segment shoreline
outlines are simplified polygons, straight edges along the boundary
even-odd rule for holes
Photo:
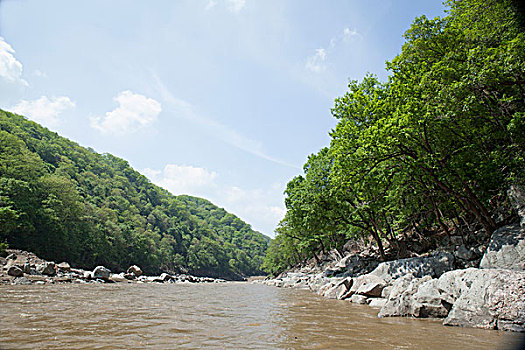
[[[368,305],[379,310],[378,317],[398,317],[431,318],[442,320],[444,325],[493,329],[525,333],[525,227],[515,224],[502,227],[494,232],[481,260],[465,253],[465,247],[451,251],[440,251],[418,257],[402,259],[370,264],[370,257],[354,253],[350,253],[341,258],[336,252],[325,257],[320,265],[312,263],[289,270],[273,278],[251,282],[283,288],[293,288],[309,290],[327,298],[343,300],[354,303]]]

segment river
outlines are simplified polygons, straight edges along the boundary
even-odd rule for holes
[[[401,318],[376,318],[377,310],[343,301],[325,299],[307,291],[286,289],[245,283],[224,283],[220,284],[109,284],[25,286],[0,285],[0,349],[193,349],[198,348],[221,349],[380,349],[505,349],[517,340],[517,334],[466,328],[445,327],[438,321]]]

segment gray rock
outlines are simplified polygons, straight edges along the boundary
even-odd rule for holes
[[[124,275],[124,273],[119,273],[121,274],[111,274],[109,279],[114,282],[127,282],[128,280]]]
[[[59,270],[63,272],[69,272],[71,271],[71,267],[68,262],[63,262],[56,265]]]
[[[53,276],[56,274],[55,266],[54,262],[43,262],[43,263],[36,266],[36,268],[37,272],[44,275]]]
[[[452,306],[453,305],[444,299],[450,299],[441,294],[442,289],[440,288],[438,279],[432,279],[421,284],[416,292],[413,296],[412,315],[418,317],[424,317],[443,318],[447,316]]]
[[[93,272],[89,271],[84,271],[83,274],[83,278],[87,280],[89,280],[93,279]]]
[[[364,295],[370,297],[380,297],[383,289],[387,284],[385,280],[375,275],[367,274],[368,275],[363,275],[357,278],[353,288],[356,294]]]
[[[130,274],[132,273],[133,274],[137,277],[140,277],[143,273],[141,269],[141,268],[136,265],[133,265],[128,268],[127,273]]]
[[[30,263],[26,262],[24,265],[23,269],[24,273],[29,274],[31,274],[32,271]]]
[[[136,275],[132,273],[126,273],[122,276],[125,276],[123,277],[129,280],[134,280],[136,277]]]
[[[100,279],[108,282],[111,272],[110,270],[103,266],[97,266],[92,272],[94,280],[95,279]]]
[[[480,268],[487,269],[501,268],[521,271],[525,271],[525,228],[521,227],[517,224],[501,227],[492,234],[490,242],[480,263]]]
[[[15,253],[13,253],[9,254],[6,258],[6,260],[16,260],[17,256]]]
[[[9,266],[7,271],[8,275],[16,277],[20,277],[23,276],[24,273],[22,269],[19,267],[15,265],[10,265],[12,266]]]
[[[521,226],[525,227],[525,192],[524,187],[516,184],[511,186],[507,192],[511,203],[516,210],[520,218],[520,222]]]
[[[372,271],[369,275],[375,275],[388,282],[408,274],[411,274],[419,278],[425,276],[439,277],[445,272],[453,269],[454,262],[454,258],[452,254],[445,252],[440,252],[433,255],[390,261],[379,264],[377,268]]]
[[[454,255],[459,259],[467,261],[472,259],[475,258],[475,257],[472,251],[468,249],[467,248],[465,245],[462,245],[456,250]]]
[[[479,269],[472,268],[464,270],[458,270],[449,272],[441,277],[447,280],[451,290],[455,293],[460,292],[444,322],[445,325],[467,326],[480,328],[509,330],[525,332],[525,272],[499,269]],[[442,280],[439,284],[445,286]]]
[[[393,284],[391,291],[386,303],[381,309],[378,316],[380,317],[401,316],[414,316],[419,317],[419,313],[417,307],[414,302],[413,295],[417,292],[420,285],[432,279],[429,275],[421,278],[417,278],[410,274],[409,274],[397,279]]]
[[[381,308],[386,304],[387,300],[388,299],[382,298],[371,298],[367,299],[367,304],[372,307],[377,308]]]
[[[366,304],[368,299],[366,296],[354,294],[348,300],[353,303],[360,304]]]

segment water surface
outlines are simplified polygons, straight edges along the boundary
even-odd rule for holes
[[[132,348],[167,349],[367,349],[505,349],[517,339],[516,334],[467,328],[445,327],[438,321],[401,318],[377,318],[377,310],[343,301],[325,299],[310,292],[243,283],[226,283],[222,284],[111,284],[20,286],[0,285],[0,349],[128,349]]]

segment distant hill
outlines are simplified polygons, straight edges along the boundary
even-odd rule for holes
[[[203,199],[189,196],[175,196],[150,182],[147,178],[131,168],[127,162],[110,154],[100,154],[79,145],[21,116],[0,110],[0,242],[7,242],[10,247],[32,251],[46,259],[60,261],[64,260],[81,267],[90,268],[100,264],[115,270],[123,270],[131,264],[139,264],[148,274],[162,271],[181,272],[234,279],[249,275],[262,274],[260,267],[270,239],[253,229],[239,218]]]

